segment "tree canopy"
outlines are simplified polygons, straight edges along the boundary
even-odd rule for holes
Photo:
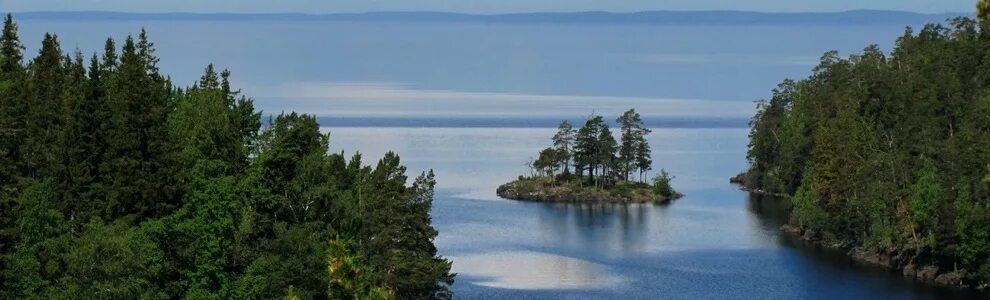
[[[373,166],[365,165],[360,154],[328,153],[329,135],[321,131],[313,115],[282,113],[263,122],[251,99],[231,87],[230,72],[207,66],[200,80],[188,87],[177,87],[160,71],[154,47],[145,31],[120,43],[108,38],[102,51],[86,60],[81,52],[64,53],[55,34],[46,34],[37,56],[26,62],[14,19],[7,14],[0,42],[0,299],[94,298],[105,299],[274,299],[451,299],[451,263],[439,255],[433,242],[438,233],[430,223],[435,176],[430,170],[409,183],[397,154],[389,153]]]
[[[748,157],[750,164],[746,182],[752,189],[787,194],[794,207],[793,222],[827,240],[844,242],[901,258],[898,264],[932,264],[949,270],[962,269],[968,282],[975,284],[990,282],[990,226],[990,181],[985,180],[990,174],[990,61],[990,23],[985,19],[987,1],[980,1],[981,21],[964,18],[951,19],[945,24],[929,24],[917,31],[907,28],[890,53],[883,53],[877,45],[868,46],[860,53],[842,59],[836,51],[826,52],[810,77],[799,81],[786,80],[777,87],[768,101],[759,101],[757,114],[752,118]]]
[[[599,115],[591,115],[579,129],[575,130],[568,120],[561,121],[556,134],[552,138],[553,146],[540,150],[536,159],[530,161],[534,176],[527,183],[521,176],[519,184],[526,186],[519,195],[526,195],[531,185],[544,179],[550,182],[549,187],[566,187],[570,194],[562,197],[567,198],[580,194],[591,198],[603,191],[607,191],[621,199],[628,200],[634,189],[644,189],[665,200],[681,197],[669,184],[674,177],[663,171],[650,183],[646,183],[645,176],[652,168],[651,148],[646,138],[652,131],[647,128],[640,115],[634,109],[630,109],[615,120],[620,127],[618,141],[604,118]],[[578,193],[587,187],[595,190],[587,193]],[[504,185],[503,191],[514,190]],[[575,173],[571,173],[570,166],[574,167]],[[638,197],[642,199],[651,199],[654,197]]]

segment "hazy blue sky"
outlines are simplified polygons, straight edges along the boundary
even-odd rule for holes
[[[45,11],[88,10],[142,12],[303,12],[314,13],[421,10],[478,13],[492,13],[546,11],[579,11],[594,10],[617,11],[662,10],[739,10],[762,11],[836,11],[856,9],[879,9],[924,12],[966,12],[973,11],[975,0],[759,0],[670,0],[666,1],[648,0],[617,0],[611,1],[593,0],[380,0],[163,0],[0,0],[0,11],[18,12],[25,11]]]

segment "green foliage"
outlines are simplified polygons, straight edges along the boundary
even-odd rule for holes
[[[607,126],[601,116],[593,115],[586,122],[578,131],[575,140],[575,144],[574,163],[579,175],[583,175],[584,171],[588,171],[589,182],[594,182],[594,178],[599,167],[605,163],[602,159],[601,154],[605,151],[599,148],[605,143],[598,139],[603,136],[600,132]]]
[[[328,240],[338,235],[354,242],[335,250],[361,270],[361,299],[450,299],[450,262],[439,256],[433,242],[437,235],[430,218],[435,181],[432,172],[421,176],[410,186],[397,156],[391,152],[373,169],[362,164],[360,153],[347,161],[342,153],[328,154],[329,135],[321,132],[314,116],[286,113],[271,117],[264,130],[252,100],[230,86],[230,72],[207,67],[199,81],[189,88],[174,88],[168,77],[160,74],[154,46],[143,29],[137,38],[127,37],[119,50],[113,39],[107,39],[101,56],[92,55],[86,68],[81,52],[64,56],[55,35],[46,35],[37,56],[25,67],[16,25],[8,14],[0,41],[0,299],[272,299],[288,296],[293,299],[339,298],[327,278]]]
[[[175,182],[178,176],[174,174],[175,146],[168,142],[166,83],[156,74],[148,70],[150,50],[143,48],[148,46],[136,44],[132,37],[128,37],[125,41],[119,63],[108,79],[107,99],[111,114],[107,132],[107,157],[100,166],[100,172],[104,175],[105,183],[109,188],[109,205],[108,218],[116,218],[129,215],[139,218],[164,216],[177,206],[179,189]]]
[[[623,180],[628,180],[630,173],[638,170],[640,177],[651,168],[652,163],[651,158],[651,149],[645,137],[652,131],[646,128],[640,116],[634,109],[630,109],[616,120],[621,126],[621,135],[617,160]]]
[[[553,178],[562,165],[566,164],[567,156],[566,152],[559,148],[547,148],[539,152],[538,158],[533,163],[533,168],[541,171],[546,176]]]
[[[674,197],[678,193],[672,188],[671,181],[675,178],[662,168],[659,173],[653,179],[653,192],[666,198],[670,198]]]
[[[955,234],[959,236],[958,255],[963,265],[969,270],[976,270],[973,276],[985,281],[990,279],[990,268],[986,268],[990,254],[990,229],[986,225],[990,221],[986,207],[975,202],[969,186],[969,182],[962,180],[957,187],[957,196],[955,202],[956,218],[954,224]]]
[[[359,199],[362,209],[362,229],[358,232],[362,251],[367,257],[367,263],[374,269],[373,276],[384,287],[395,292],[397,298],[404,299],[438,298],[443,299],[452,297],[448,287],[453,283],[453,276],[449,274],[451,262],[437,255],[437,250],[432,242],[439,233],[429,225],[430,219],[429,212],[432,206],[433,190],[436,183],[432,171],[419,175],[411,187],[406,187],[405,167],[400,165],[398,156],[389,152],[378,163],[361,188],[378,191],[374,193],[363,193]]]
[[[990,21],[990,1],[984,0],[978,0],[977,3],[977,17],[981,22],[985,22]]]
[[[789,198],[793,207],[792,217],[801,225],[814,230],[820,230],[825,227],[826,217],[825,213],[821,207],[812,187],[814,183],[809,180],[803,183],[794,195]]]
[[[124,223],[116,223],[112,225],[105,225],[99,221],[93,221],[85,226],[84,233],[71,243],[72,247],[65,255],[66,270],[60,282],[65,285],[65,296],[92,299],[166,299],[166,294],[159,288],[157,279],[162,275],[162,263],[165,258],[161,250],[141,227],[136,228]]]
[[[562,168],[565,175],[569,175],[570,171],[569,167],[574,153],[574,144],[576,140],[576,132],[568,121],[564,120],[558,125],[558,131],[553,138],[553,143],[557,150],[556,163]]]
[[[933,230],[938,217],[939,198],[943,196],[941,188],[936,178],[936,170],[934,165],[930,160],[926,160],[921,170],[917,182],[911,187],[912,192],[909,203],[912,220],[919,225],[920,229],[925,230]]]
[[[758,102],[757,112],[751,122],[748,181],[750,188],[791,195],[794,223],[828,238],[894,254],[906,261],[932,262],[946,268],[961,267],[974,285],[987,282],[988,275],[979,275],[987,262],[986,245],[989,237],[973,224],[987,224],[990,189],[968,179],[985,177],[990,160],[990,104],[986,52],[990,45],[986,19],[987,1],[980,1],[980,22],[965,18],[952,19],[944,24],[928,24],[916,32],[908,27],[888,55],[875,45],[868,46],[860,53],[842,59],[836,51],[826,52],[810,77],[797,81],[786,80],[775,89],[770,100]],[[956,189],[947,188],[953,182],[961,182]]]
[[[589,194],[600,194],[604,190],[606,195],[619,196],[629,199],[634,191],[642,188],[647,191],[651,186],[642,179],[652,168],[651,148],[645,138],[652,131],[646,127],[640,116],[633,108],[616,119],[620,126],[620,137],[621,143],[617,142],[610,128],[601,115],[591,115],[582,127],[575,131],[568,121],[563,121],[558,127],[558,131],[552,138],[554,146],[540,151],[536,159],[529,162],[534,179],[520,176],[516,189],[525,194],[535,191],[537,181],[542,185],[545,178],[545,187],[558,186],[568,186],[568,190],[585,192]],[[659,195],[670,198],[677,194],[669,185],[671,177],[663,170],[667,185]],[[641,181],[633,182],[630,178],[637,171]],[[571,174],[569,168],[572,163],[577,174]]]
[[[393,292],[381,287],[375,286],[372,277],[372,270],[362,260],[361,256],[356,253],[351,244],[338,238],[330,241],[328,253],[327,271],[330,285],[327,293],[331,299],[387,300],[396,298]]]
[[[885,251],[894,248],[899,242],[899,235],[900,231],[887,208],[883,200],[875,200],[871,202],[870,213],[870,229],[864,241],[864,245],[876,251]]]

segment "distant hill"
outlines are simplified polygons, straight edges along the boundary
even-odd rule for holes
[[[141,20],[210,21],[249,21],[268,20],[291,21],[355,21],[378,22],[455,22],[597,24],[637,25],[845,25],[892,24],[914,24],[942,22],[950,18],[961,16],[972,16],[972,13],[953,13],[929,14],[895,11],[869,10],[853,10],[844,12],[776,13],[733,11],[650,11],[627,13],[595,12],[519,13],[486,15],[436,12],[382,12],[327,14],[277,13],[252,14],[230,13],[132,13],[93,11],[73,12],[32,12],[14,13],[18,19],[79,20],[113,20],[124,21]]]

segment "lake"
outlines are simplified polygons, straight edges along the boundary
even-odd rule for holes
[[[752,100],[766,97],[781,79],[806,77],[824,51],[836,49],[847,55],[873,42],[888,50],[903,26],[605,26],[533,24],[265,21],[252,22],[166,21],[90,21],[26,20],[19,22],[28,51],[35,52],[44,31],[58,32],[64,48],[101,49],[106,34],[118,38],[145,26],[157,47],[164,71],[180,85],[192,84],[209,61],[234,72],[233,81],[268,114],[290,109],[318,115],[331,135],[332,151],[363,152],[367,164],[389,150],[397,152],[413,174],[433,168],[439,180],[432,218],[440,234],[436,242],[442,254],[451,259],[458,279],[453,288],[458,299],[658,299],[839,299],[943,299],[981,296],[912,283],[891,272],[856,266],[841,255],[820,250],[779,234],[778,227],[788,216],[781,200],[752,198],[728,183],[728,178],[746,168],[747,121],[754,111]],[[611,120],[627,108],[636,108],[654,131],[650,137],[656,169],[665,168],[676,176],[674,186],[687,196],[668,205],[577,205],[526,203],[496,198],[494,187],[530,170],[523,164],[547,145],[560,119],[578,121],[595,112]]]

